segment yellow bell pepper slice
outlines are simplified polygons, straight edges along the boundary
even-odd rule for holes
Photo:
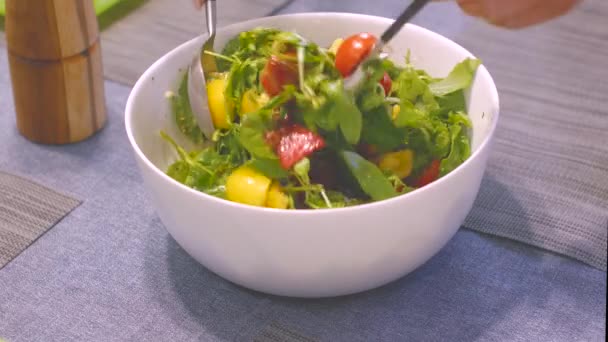
[[[228,200],[240,203],[263,207],[266,204],[268,192],[271,185],[271,181],[272,180],[248,166],[241,166],[232,172],[228,177],[226,183],[226,196]]]
[[[413,162],[414,154],[412,150],[407,149],[399,151],[386,153],[382,155],[379,159],[378,166],[381,170],[386,171],[390,171],[401,179],[405,178],[411,174],[413,166]]]
[[[265,94],[259,94],[253,89],[249,89],[244,93],[242,97],[240,110],[239,115],[243,116],[249,113],[252,113],[257,111],[266,104],[269,100],[268,96],[264,93]]]
[[[328,50],[328,52],[333,54],[336,55],[339,48],[344,41],[344,39],[340,38],[337,39],[333,41],[335,42],[333,42]]]
[[[207,83],[207,90],[209,109],[210,110],[213,123],[216,129],[226,129],[230,127],[231,122],[230,118],[231,106],[225,97],[224,92],[226,87],[227,81],[225,77],[213,79]]]
[[[277,182],[273,182],[268,192],[266,202],[266,207],[280,209],[287,209],[289,202],[289,198],[282,190],[280,186]]]
[[[400,105],[394,105],[392,108],[391,116],[392,120],[396,120],[398,116],[400,113]]]

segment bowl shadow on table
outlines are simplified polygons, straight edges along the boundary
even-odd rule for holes
[[[390,340],[406,334],[412,340],[439,339],[449,337],[456,340],[473,340],[487,333],[524,299],[518,291],[526,291],[526,284],[519,284],[508,268],[514,269],[523,257],[536,259],[541,257],[541,252],[526,248],[521,244],[472,232],[466,229],[460,231],[437,255],[409,275],[376,289],[357,294],[323,299],[298,299],[269,295],[247,289],[229,282],[214,274],[192,258],[167,233],[166,242],[167,272],[172,289],[192,318],[218,337],[232,340],[236,329],[246,338],[253,337],[270,324],[279,324],[311,338],[325,340],[329,339],[368,340],[380,337]],[[500,186],[504,198],[516,207],[520,204],[501,183],[491,177],[485,179],[485,185]],[[260,322],[260,327],[252,328],[251,321]],[[156,273],[152,268],[147,271]]]

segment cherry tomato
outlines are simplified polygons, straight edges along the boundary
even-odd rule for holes
[[[392,81],[389,75],[385,72],[381,80],[379,81],[382,86],[383,87],[385,92],[385,96],[388,96],[389,92],[390,93],[392,85]]]
[[[369,33],[360,33],[349,37],[341,44],[337,51],[335,66],[339,70],[343,77],[347,77],[355,70],[358,65],[371,51],[377,40],[375,36]]]
[[[438,178],[440,170],[440,160],[433,160],[421,174],[415,183],[415,187],[421,187],[426,185],[434,181]]]
[[[269,59],[261,73],[260,78],[263,87],[267,94],[271,96],[276,96],[282,91],[284,86],[290,84],[296,84],[298,81],[298,76],[297,67],[295,64],[286,62],[273,55]]]

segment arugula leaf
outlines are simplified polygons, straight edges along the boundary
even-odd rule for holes
[[[449,113],[448,121],[446,121],[450,124],[460,124],[468,128],[472,127],[472,124],[469,117],[466,115],[464,111],[459,111],[457,112],[453,112]]]
[[[193,163],[192,159],[191,161],[191,156],[181,147],[167,134],[163,131],[160,131],[160,133],[161,137],[165,140],[171,145],[172,145],[182,160],[183,160],[189,164],[189,165]]]
[[[293,169],[295,173],[300,179],[304,186],[305,185],[309,185],[310,183],[309,173],[310,171],[310,161],[307,157],[303,158],[294,165]]]
[[[343,98],[335,102],[333,109],[336,112],[342,134],[343,134],[347,142],[354,145],[358,143],[359,141],[362,129],[362,115],[354,103],[345,97],[341,97]]]
[[[278,159],[278,157],[266,141],[265,136],[266,132],[270,130],[271,123],[269,117],[272,110],[288,101],[296,90],[293,86],[286,86],[282,93],[273,98],[257,112],[250,113],[244,118],[237,134],[240,143],[253,157],[264,159]]]
[[[369,86],[361,89],[358,99],[358,104],[362,112],[370,111],[386,103],[385,96],[385,92],[383,88],[379,83],[375,82]]]
[[[393,197],[397,195],[397,193],[390,182],[377,166],[356,153],[351,151],[341,151],[340,154],[342,158],[353,175],[357,180],[362,190],[375,201],[379,201]]]
[[[194,116],[191,109],[187,87],[188,73],[185,73],[180,84],[177,94],[171,94],[169,98],[171,103],[171,107],[175,122],[176,122],[178,129],[194,143],[199,144],[206,138],[198,126],[198,122]]]
[[[460,113],[451,113],[449,120],[452,123],[449,127],[451,142],[450,151],[446,158],[442,159],[440,165],[440,177],[452,171],[466,160],[471,154],[469,139],[465,128],[470,124],[467,117]]]
[[[434,116],[438,116],[446,118],[450,112],[466,111],[466,105],[465,98],[463,90],[459,90],[436,98],[439,106],[438,110],[434,112]]]
[[[386,96],[384,88],[380,85],[379,80],[383,77],[385,72],[388,73],[391,79],[396,79],[402,70],[395,66],[393,62],[387,59],[374,59],[367,61],[363,67],[366,76],[364,81],[355,92],[358,106],[362,112],[367,112],[385,104],[386,102]]]
[[[310,192],[306,200],[306,204],[311,208],[316,209],[339,208],[351,206],[361,204],[365,202],[363,200],[350,198],[341,192],[329,190],[325,192],[325,196],[323,196],[323,193],[319,191],[315,192]]]
[[[188,186],[201,191],[204,191],[214,184],[214,175],[206,172],[198,168],[194,167],[190,167],[190,171],[187,176],[183,183]]]
[[[236,35],[230,39],[226,44],[222,50],[222,55],[227,56],[232,56],[236,54],[241,48],[240,39],[240,35]],[[229,61],[219,58],[216,61],[219,72],[225,72],[229,70],[231,66]]]
[[[216,130],[212,139],[215,144],[215,150],[219,155],[226,156],[227,160],[234,165],[241,165],[251,158],[249,154],[239,141],[238,137],[240,126],[234,125],[227,131]]]
[[[460,90],[468,87],[472,81],[477,68],[482,62],[478,59],[465,58],[465,60],[456,65],[447,77],[437,82],[432,83],[428,86],[435,96],[443,96],[458,90]]]
[[[396,127],[422,128],[427,130],[432,128],[431,120],[428,113],[421,109],[416,107],[410,102],[407,100],[402,100],[399,105],[400,109],[399,113],[395,119],[394,123]]]
[[[296,90],[293,85],[285,85],[282,92],[274,97],[260,109],[260,112],[269,111],[278,107],[284,104],[290,100],[293,96]]]
[[[249,59],[243,62],[233,63],[229,71],[225,92],[226,97],[234,104],[234,110],[237,114],[241,112],[240,106],[242,97],[246,90],[254,88],[257,83],[258,76],[263,67],[265,62],[261,57],[257,59]]]
[[[360,138],[362,127],[362,114],[361,112],[352,99],[345,91],[341,80],[335,80],[337,81],[323,82],[322,89],[327,96],[329,104],[331,102],[330,110],[336,117],[340,127],[340,129],[347,142],[351,144],[357,144]]]
[[[188,164],[188,163],[183,160],[179,160],[170,165],[167,171],[167,175],[179,182],[184,183],[187,177],[190,172],[190,168]]]
[[[277,159],[253,159],[250,163],[251,166],[266,176],[272,179],[284,179],[288,178],[289,174],[281,165]]]
[[[334,131],[338,128],[339,120],[336,112],[331,104],[327,104],[315,110],[314,108],[309,108],[303,112],[303,116],[304,120],[312,120],[311,123],[326,131]]]
[[[438,158],[444,158],[449,151],[451,140],[450,133],[448,127],[442,121],[436,120],[438,121],[434,121],[434,125],[433,148],[433,155]]]
[[[412,174],[415,174],[427,165],[433,158],[433,153],[432,138],[426,129],[406,128],[404,136],[405,136],[404,143],[405,147],[415,151],[415,157],[413,161],[413,169]]]
[[[186,185],[215,196],[225,198],[225,181],[234,168],[247,164],[272,179],[279,180],[290,199],[290,207],[327,208],[340,207],[389,198],[413,190],[396,176],[383,173],[375,164],[352,151],[360,141],[373,146],[381,153],[403,148],[413,149],[415,155],[413,169],[410,179],[415,179],[432,160],[440,160],[441,174],[449,173],[470,156],[468,129],[472,125],[467,115],[463,89],[470,84],[479,60],[466,60],[455,66],[447,78],[433,78],[423,70],[415,69],[407,57],[404,68],[387,59],[370,60],[363,66],[367,75],[366,81],[353,92],[344,90],[342,77],[335,66],[333,55],[295,33],[271,28],[260,27],[239,34],[228,41],[218,58],[219,71],[227,74],[227,86],[224,93],[231,108],[239,112],[243,94],[250,89],[260,92],[263,88],[259,76],[270,56],[297,63],[299,78],[297,84],[286,87],[282,93],[270,99],[262,108],[241,117],[228,130],[216,130],[211,138],[203,136],[190,110],[185,74],[178,92],[171,99],[172,110],[181,132],[196,143],[208,138],[213,142],[212,147],[188,153],[169,138],[164,136],[177,150],[180,158],[166,169],[169,176]],[[325,141],[336,178],[326,184],[311,184],[318,178],[309,176],[311,163],[318,163],[318,156],[302,159],[291,171],[283,170],[273,147],[266,142],[266,134],[282,122],[276,118],[287,118],[295,124],[303,123],[312,131],[322,136]],[[386,95],[378,81],[386,71],[393,81],[390,94]],[[394,119],[391,107],[398,103],[400,110]]]
[[[399,75],[395,81],[396,85],[397,93],[398,97],[402,100],[406,100],[412,103],[416,103],[420,96],[426,93],[430,93],[429,85],[425,80],[421,78],[416,69],[414,69],[412,65],[407,65],[402,71]]]
[[[311,166],[309,158],[303,158],[293,166],[294,174],[302,186],[299,190],[304,191],[304,203],[310,208],[316,209],[327,208],[331,208],[335,207],[334,205],[328,196],[323,184],[311,184],[309,174]],[[340,202],[335,204],[340,205]]]
[[[429,87],[429,79],[427,75],[417,70],[411,65],[407,65],[402,71],[394,82],[394,87],[398,96],[402,103],[402,107],[407,106],[407,103],[421,111],[428,113],[438,110],[439,106],[434,96]]]
[[[162,131],[160,133],[163,139],[170,143],[176,150],[181,159],[172,164],[167,170],[167,174],[178,181],[188,186],[204,192],[216,184],[218,176],[223,171],[229,170],[220,159],[219,154],[212,158],[206,158],[207,153],[216,153],[212,148],[208,148],[202,151],[188,153],[182,148],[176,144],[174,140]]]
[[[396,127],[391,120],[387,109],[385,106],[381,106],[363,115],[363,125],[365,128],[362,132],[361,140],[369,144],[374,145],[382,152],[389,151],[398,147],[404,142],[404,131]]]
[[[244,148],[255,157],[266,159],[278,159],[278,157],[267,142],[264,136],[268,128],[259,114],[253,113],[246,116],[240,128],[238,137],[239,141]]]

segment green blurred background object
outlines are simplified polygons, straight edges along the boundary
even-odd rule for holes
[[[103,30],[119,19],[123,17],[136,8],[148,0],[93,0],[100,30]],[[0,0],[0,29],[4,29],[5,9],[5,4],[6,0]]]

